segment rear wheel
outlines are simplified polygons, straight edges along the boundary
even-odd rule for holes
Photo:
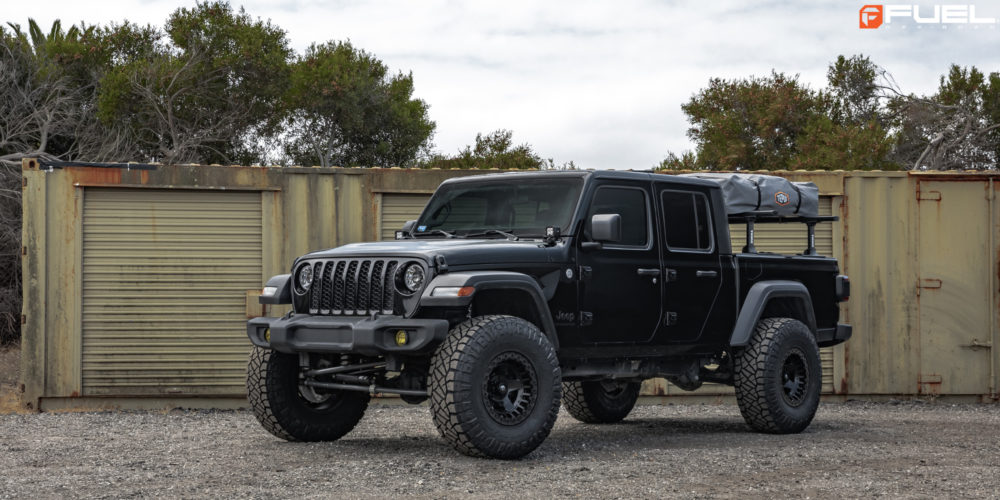
[[[554,348],[546,337],[531,322],[512,316],[491,315],[473,318],[455,327],[433,357],[430,378],[431,395],[430,402],[433,419],[441,435],[459,452],[472,456],[512,459],[522,457],[537,448],[549,434],[557,417],[561,396],[559,367]]]
[[[568,412],[576,419],[585,423],[616,423],[625,418],[631,411],[637,401],[641,384],[637,382],[605,380],[599,381],[581,381],[567,382],[563,384],[563,402]]]
[[[261,348],[255,346],[250,356],[247,379],[248,398],[254,414],[263,427],[275,436],[290,441],[330,441],[338,439],[353,429],[363,416],[370,398],[369,394],[362,392],[346,391],[318,392],[302,384],[298,356]]]
[[[749,345],[735,356],[735,386],[737,401],[744,419],[754,430],[771,433],[797,433],[805,429],[811,422],[819,404],[822,374],[818,347],[809,329],[800,321],[789,318],[765,318],[758,323]]]

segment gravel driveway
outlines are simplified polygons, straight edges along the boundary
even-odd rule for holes
[[[644,498],[665,497],[874,497],[1000,497],[1000,405],[825,403],[811,427],[801,435],[777,436],[749,433],[733,405],[639,406],[622,425],[602,426],[580,424],[563,412],[547,442],[523,460],[510,462],[473,459],[458,455],[439,439],[426,407],[373,406],[357,429],[339,442],[314,444],[287,443],[267,435],[247,411],[209,411],[58,413],[0,416],[0,496],[13,498],[85,496],[90,497],[378,497],[390,496],[512,498],[523,497]]]

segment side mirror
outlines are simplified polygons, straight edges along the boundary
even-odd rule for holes
[[[395,239],[398,240],[405,239],[411,235],[413,229],[416,224],[416,220],[410,220],[403,225],[402,229],[395,232]]]
[[[612,243],[621,241],[621,216],[618,214],[597,214],[592,217],[592,240],[604,243]]]

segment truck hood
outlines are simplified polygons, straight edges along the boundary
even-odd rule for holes
[[[541,264],[558,262],[565,249],[566,241],[561,242],[551,247],[545,247],[540,240],[509,241],[502,239],[457,239],[414,239],[350,244],[335,248],[307,254],[304,258],[368,257],[409,256],[432,262],[436,255],[443,256],[449,266],[461,266],[481,264]]]

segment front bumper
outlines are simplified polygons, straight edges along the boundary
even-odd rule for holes
[[[816,340],[819,347],[830,347],[847,341],[852,335],[852,325],[840,323],[835,328],[821,329],[817,332]]]
[[[449,322],[443,319],[408,319],[397,316],[359,317],[318,316],[297,314],[289,317],[262,317],[251,319],[247,324],[247,334],[254,345],[287,353],[308,352],[343,353],[355,353],[372,356],[388,354],[417,354],[429,352],[448,336]],[[398,330],[405,330],[408,341],[403,345],[397,345],[395,338]]]

